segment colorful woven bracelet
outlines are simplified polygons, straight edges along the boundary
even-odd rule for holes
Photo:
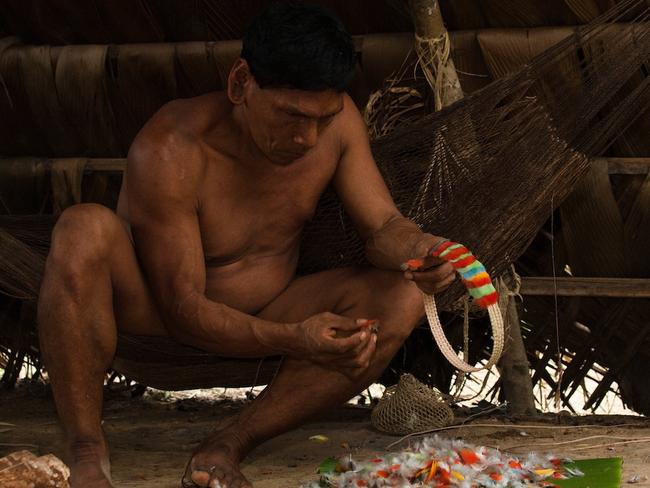
[[[431,252],[431,255],[449,262],[459,274],[473,299],[474,303],[485,310],[491,305],[498,303],[498,294],[484,265],[479,261],[475,257],[464,245],[447,240],[440,242]]]

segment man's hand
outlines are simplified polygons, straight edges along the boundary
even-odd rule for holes
[[[404,272],[404,277],[409,280],[414,281],[421,290],[430,295],[443,291],[455,280],[456,274],[452,265],[439,258],[431,257],[431,251],[445,239],[429,234],[423,234],[421,239],[415,244],[413,252],[414,255],[412,259],[402,265]]]
[[[377,337],[377,324],[375,320],[361,319],[356,320],[327,312],[314,315],[299,325],[302,336],[297,348],[295,356],[310,360],[326,368],[336,370],[351,378],[368,367],[375,354]]]

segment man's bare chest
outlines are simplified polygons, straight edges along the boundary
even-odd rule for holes
[[[199,203],[199,223],[206,260],[212,261],[215,265],[237,261],[244,257],[277,255],[285,253],[295,248],[304,225],[313,215],[320,197],[332,177],[334,166],[327,171],[319,171],[289,172],[283,177],[261,178],[257,181],[243,181],[239,178],[232,178],[227,184],[207,178]]]

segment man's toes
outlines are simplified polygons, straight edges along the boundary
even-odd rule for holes
[[[226,473],[218,478],[213,475],[208,486],[211,488],[252,488],[252,486],[243,476],[232,473]]]
[[[212,468],[211,473],[211,481],[217,480],[218,481],[222,482],[222,483],[226,481],[226,477],[228,476],[225,470],[224,470],[216,466]]]
[[[210,481],[210,488],[231,488],[232,476],[230,473],[225,472],[218,468],[213,471],[213,475]]]
[[[197,485],[201,487],[208,487],[210,480],[210,475],[207,471],[199,470],[193,470],[191,476],[191,480]]]

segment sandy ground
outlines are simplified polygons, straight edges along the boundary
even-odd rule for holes
[[[131,399],[113,391],[106,402],[104,425],[112,451],[113,474],[116,487],[136,487],[177,488],[182,471],[192,450],[217,420],[241,408],[241,403],[225,400],[209,402],[192,399],[176,400],[152,397]],[[520,454],[533,450],[548,450],[558,455],[575,459],[601,457],[622,457],[624,461],[624,486],[635,475],[642,480],[631,486],[650,487],[650,465],[650,419],[639,417],[566,417],[548,416],[545,420],[515,422],[502,416],[475,418],[463,428],[445,431],[442,435],[461,438],[469,442],[496,447]],[[245,461],[244,472],[257,488],[299,487],[302,482],[316,479],[315,469],[325,458],[350,452],[358,459],[373,457],[385,451],[386,446],[397,439],[374,431],[369,423],[369,410],[349,406],[338,409],[318,422],[314,422],[260,446]],[[10,426],[0,424],[0,455],[26,448],[38,454],[53,453],[61,455],[61,431],[57,424],[52,401],[46,390],[21,389],[14,392],[0,392],[0,422],[14,424]],[[325,443],[310,442],[309,437],[316,434],[325,435],[330,439]],[[644,439],[641,443],[614,445],[624,439]],[[527,424],[536,424],[544,428],[529,428]],[[592,437],[575,443],[569,441]],[[475,424],[490,424],[487,428]]]

